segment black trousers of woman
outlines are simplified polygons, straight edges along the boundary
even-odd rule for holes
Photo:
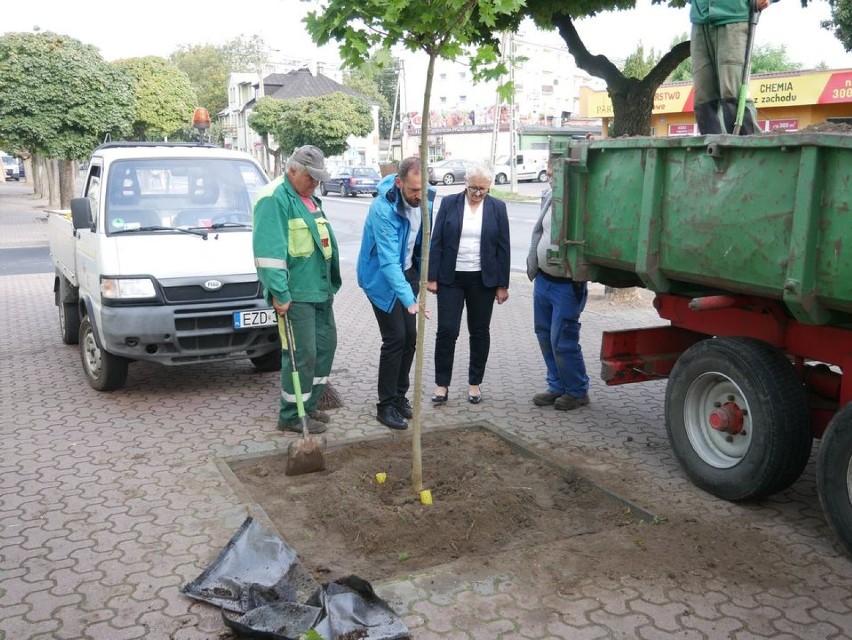
[[[441,387],[450,387],[456,342],[460,331],[462,313],[466,308],[470,347],[470,357],[468,373],[468,385],[480,385],[483,379],[490,348],[490,324],[496,292],[496,288],[483,286],[481,272],[471,272],[455,271],[453,284],[439,284],[437,293],[438,307],[438,322],[435,347],[435,385]]]

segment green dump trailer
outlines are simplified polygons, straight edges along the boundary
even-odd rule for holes
[[[852,379],[852,329],[852,133],[805,131],[775,135],[666,138],[627,138],[554,144],[550,155],[560,160],[554,172],[553,239],[560,249],[549,257],[569,277],[617,287],[645,287],[655,293],[654,306],[667,325],[605,332],[601,346],[602,378],[611,385],[667,378],[665,417],[668,439],[684,472],[696,485],[722,499],[740,501],[758,499],[787,488],[799,478],[809,459],[814,438],[821,439],[817,461],[818,492],[826,519],[847,552],[852,554]]]

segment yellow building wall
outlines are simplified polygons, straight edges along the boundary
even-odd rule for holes
[[[792,72],[752,76],[749,90],[757,108],[758,120],[763,130],[797,130],[824,121],[830,117],[852,117],[852,69]],[[656,94],[651,123],[653,135],[661,136],[698,134],[694,124],[692,83],[661,84]],[[606,91],[595,91],[583,86],[580,92],[580,112],[581,116],[602,118],[604,137],[613,116],[612,103]]]

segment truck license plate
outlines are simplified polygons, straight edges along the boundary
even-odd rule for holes
[[[238,311],[233,313],[234,329],[242,329],[277,325],[277,316],[273,308],[260,310]]]

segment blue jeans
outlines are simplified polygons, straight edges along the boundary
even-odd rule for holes
[[[548,391],[578,397],[587,396],[589,383],[581,347],[579,343],[580,324],[579,319],[587,300],[587,283],[559,282],[546,279],[540,271],[534,281],[534,328],[547,368],[547,379]]]

